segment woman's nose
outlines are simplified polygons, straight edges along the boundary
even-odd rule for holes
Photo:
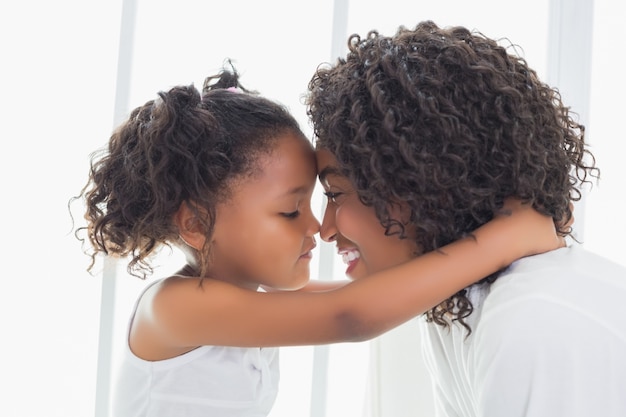
[[[335,221],[335,212],[334,208],[327,204],[324,211],[322,223],[320,229],[320,238],[327,242],[332,242],[336,240],[337,236],[337,231]]]

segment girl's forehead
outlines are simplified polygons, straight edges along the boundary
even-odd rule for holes
[[[275,144],[270,152],[264,153],[257,158],[258,172],[258,176],[268,176],[278,181],[279,178],[287,180],[300,181],[310,178],[315,179],[316,171],[316,164],[314,151],[312,145],[306,139],[292,133],[288,133],[277,138]]]
[[[280,135],[272,142],[272,146],[267,152],[263,152],[259,157],[260,162],[265,165],[271,165],[279,162],[284,162],[305,160],[315,162],[315,152],[313,146],[307,139],[296,134],[288,132]]]

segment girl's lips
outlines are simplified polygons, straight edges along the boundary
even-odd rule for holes
[[[313,249],[317,246],[314,240],[313,243],[308,250],[301,255],[299,259],[312,259],[313,253]]]
[[[313,253],[312,255],[312,251],[310,251],[305,253],[300,256],[300,259],[312,259]]]

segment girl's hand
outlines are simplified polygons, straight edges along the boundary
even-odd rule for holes
[[[510,244],[514,245],[518,251],[519,257],[529,256],[546,252],[566,246],[564,237],[559,235],[556,230],[554,219],[544,215],[535,210],[530,204],[526,204],[517,199],[510,198],[505,201],[502,212],[496,215],[493,222],[501,222],[503,229],[511,239]],[[567,223],[566,226],[570,227],[574,220],[573,216]]]

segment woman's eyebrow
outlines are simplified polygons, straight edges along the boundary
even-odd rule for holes
[[[340,171],[337,167],[333,166],[327,166],[319,172],[318,176],[320,182],[324,182],[327,176],[332,175],[340,176],[342,175]]]

